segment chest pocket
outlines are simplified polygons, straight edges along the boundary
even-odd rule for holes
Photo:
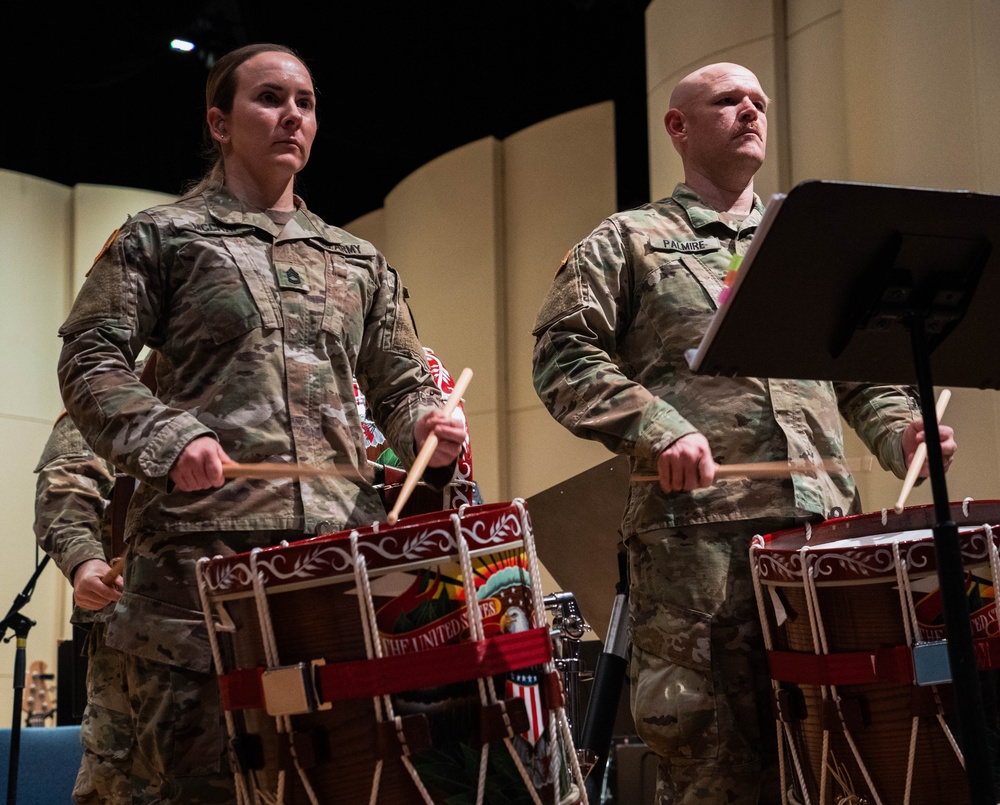
[[[322,330],[341,339],[347,344],[359,345],[363,334],[365,319],[371,304],[374,290],[370,272],[371,261],[367,258],[345,255],[332,249],[326,249],[326,296],[322,324]]]
[[[224,344],[255,329],[274,329],[282,327],[281,314],[274,293],[268,258],[262,249],[256,254],[242,238],[220,238],[198,244],[190,275],[190,295],[199,309],[203,325],[215,344]]]
[[[690,255],[665,255],[666,262],[655,266],[643,279],[636,289],[638,294],[638,311],[646,326],[651,327],[668,350],[685,349],[696,344],[708,322],[717,310],[717,295],[724,285],[715,272]]]

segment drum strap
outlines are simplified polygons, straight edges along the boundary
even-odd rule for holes
[[[868,652],[849,652],[829,654],[814,654],[802,652],[768,651],[768,660],[772,679],[779,682],[790,682],[809,685],[851,685],[880,683],[905,685],[914,683],[915,674],[912,648],[907,646],[895,646]],[[1000,668],[1000,637],[976,638],[973,642],[978,667],[982,670]]]
[[[136,480],[130,476],[121,474],[116,477],[110,501],[111,557],[121,557],[124,551],[125,533],[125,524],[130,500],[136,487]],[[151,350],[140,377],[141,382],[155,394],[156,390],[155,372],[158,353]]]
[[[323,703],[349,699],[368,698],[407,691],[481,679],[550,662],[552,658],[551,639],[547,628],[536,628],[521,632],[505,634],[479,641],[468,641],[415,652],[372,659],[319,665],[315,673],[318,698]],[[266,669],[260,667],[234,670],[219,677],[222,706],[225,710],[264,709],[265,703],[261,677]]]

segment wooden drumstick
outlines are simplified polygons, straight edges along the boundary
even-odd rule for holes
[[[115,581],[122,573],[124,566],[124,557],[119,556],[113,558],[109,564],[109,570],[101,577],[101,581],[108,586],[113,586]]]
[[[246,478],[265,479],[288,478],[304,478],[322,476],[336,476],[356,480],[363,479],[364,475],[351,466],[338,464],[323,466],[311,466],[295,464],[265,463],[227,463],[222,466],[223,476],[227,478]]]
[[[787,461],[755,462],[718,465],[715,479],[742,478],[759,478],[782,477],[797,473],[802,473],[821,469],[834,472],[847,470],[853,473],[870,471],[875,463],[872,455],[859,458],[827,459],[817,463],[799,464],[791,464]],[[633,475],[630,480],[638,482],[652,482],[660,480],[658,475]]]
[[[914,486],[927,455],[926,441],[918,445],[909,465],[902,489],[894,508],[895,513],[902,513],[906,499]],[[950,389],[942,389],[937,402],[935,413],[937,421],[940,422],[950,400],[951,394]]]
[[[409,469],[393,509],[388,513],[387,520],[388,524],[393,525],[397,522],[401,511],[424,471],[438,443],[436,435],[431,433],[427,438],[411,468]],[[465,368],[456,382],[453,390],[446,403],[443,412],[446,417],[450,417],[454,412],[471,379],[473,374],[471,369]]]

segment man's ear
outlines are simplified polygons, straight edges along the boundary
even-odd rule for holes
[[[678,141],[686,140],[687,136],[684,114],[675,108],[671,108],[666,114],[664,118],[664,122],[665,128],[668,134],[673,140]]]
[[[218,142],[223,143],[228,140],[228,127],[226,117],[218,107],[212,107],[207,114],[207,123],[212,138]]]

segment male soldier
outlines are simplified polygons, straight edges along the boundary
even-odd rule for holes
[[[109,571],[110,529],[109,501],[114,483],[113,470],[93,453],[65,412],[56,420],[37,467],[34,531],[39,545],[54,561],[74,587],[73,623],[90,626],[87,641],[88,666],[86,679],[87,701],[81,724],[81,736],[84,752],[72,796],[78,805],[128,805],[132,800],[129,774],[132,742],[132,730],[124,687],[121,653],[104,645],[105,623],[121,593],[122,583],[119,578],[111,586],[101,579]]]
[[[780,801],[775,772],[774,725],[767,696],[769,689],[747,551],[751,536],[834,514],[861,511],[851,475],[818,469],[784,478],[714,482],[718,464],[792,459],[810,463],[843,457],[841,413],[886,469],[901,477],[924,434],[913,393],[898,387],[791,380],[697,376],[688,369],[684,351],[697,347],[713,314],[732,259],[745,254],[764,210],[752,182],[765,156],[768,98],[751,72],[737,64],[707,65],[681,80],[672,94],[664,126],[682,160],[684,180],[669,198],[609,217],[567,255],[537,318],[533,376],[536,391],[554,417],[576,435],[600,441],[612,450],[629,456],[633,475],[654,475],[659,482],[632,482],[622,526],[630,567],[631,703],[638,733],[659,756],[658,803],[751,803]],[[949,464],[955,447],[951,428],[941,427],[942,451]]]

